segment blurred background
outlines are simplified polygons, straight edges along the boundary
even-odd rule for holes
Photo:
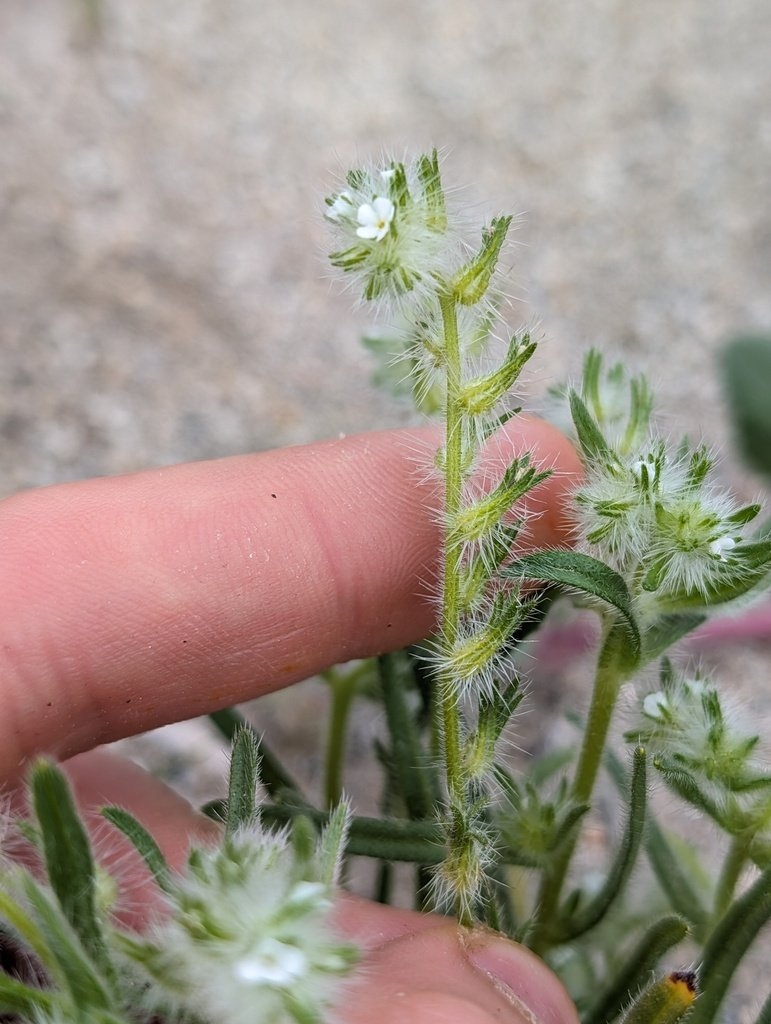
[[[447,183],[470,186],[464,196],[481,218],[500,211],[518,214],[511,286],[514,322],[536,324],[544,339],[530,382],[536,405],[548,385],[578,372],[585,347],[595,343],[653,379],[665,428],[722,443],[728,435],[714,356],[733,332],[771,331],[771,6],[767,0],[393,0],[381,5],[342,0],[0,0],[0,496],[35,485],[296,443],[403,422],[409,414],[370,386],[372,364],[357,339],[370,324],[368,311],[352,312],[325,265],[321,198],[351,162],[439,146]],[[282,694],[262,712],[267,726],[295,720]],[[722,470],[749,496],[759,487],[725,459]],[[203,735],[178,747],[184,763]],[[296,728],[316,729],[317,716],[307,713]]]

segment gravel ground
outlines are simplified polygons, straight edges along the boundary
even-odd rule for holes
[[[735,331],[771,330],[771,7],[766,0],[651,0],[644,4],[597,0],[392,0],[385,8],[348,0],[186,0],[1,0],[0,25],[0,495],[41,484],[254,450],[403,422],[406,414],[369,386],[370,365],[357,340],[367,316],[350,312],[324,267],[320,197],[341,168],[374,155],[440,146],[448,182],[470,185],[467,195],[481,215],[507,209],[519,214],[513,274],[514,319],[538,324],[544,340],[531,386],[536,404],[548,383],[578,371],[585,346],[594,342],[652,375],[667,428],[724,443],[727,435],[713,356]],[[204,727],[196,724],[135,748],[150,760],[207,761],[195,784],[203,793],[221,777],[222,762]],[[294,723],[285,694],[276,696],[262,714],[268,724]],[[765,680],[766,650],[741,662],[746,685]],[[758,487],[728,460],[723,471],[743,491]]]

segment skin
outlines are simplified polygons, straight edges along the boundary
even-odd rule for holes
[[[36,490],[0,502],[3,584],[0,594],[0,774],[12,792],[33,756],[43,753],[62,759],[88,821],[104,803],[123,804],[151,830],[172,862],[182,864],[191,836],[204,837],[214,828],[178,796],[137,767],[96,748],[103,743],[253,698],[303,679],[332,664],[397,649],[428,634],[436,615],[426,584],[435,577],[439,547],[438,492],[425,470],[438,439],[431,431],[391,431],[255,455],[192,464]],[[351,989],[340,1019],[351,1024],[490,1024],[504,1021],[570,1024],[578,1019],[567,995],[547,968],[529,952],[485,930],[467,931],[444,919],[379,906],[343,896],[336,911],[339,927],[367,950],[363,978]],[[534,517],[526,543],[560,542],[566,538],[559,510],[579,468],[576,455],[558,432],[542,422],[518,418],[487,452],[489,471],[514,451],[531,447],[556,473],[529,498]],[[125,914],[141,926],[152,900],[151,885],[136,869]]]

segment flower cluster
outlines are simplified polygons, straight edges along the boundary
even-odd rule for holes
[[[654,763],[668,784],[681,796],[712,817],[729,833],[742,836],[747,845],[771,826],[771,774],[756,754],[760,737],[745,730],[736,709],[712,681],[700,675],[675,672],[665,660],[661,676],[661,689],[647,694],[642,700],[636,722],[626,735],[627,740],[645,745],[653,755]]]
[[[363,297],[367,300],[400,296],[412,292],[422,283],[443,272],[445,267],[447,220],[436,151],[431,155],[424,155],[408,166],[394,161],[378,170],[359,169],[348,172],[346,188],[326,198],[326,218],[335,228],[341,246],[330,255],[332,264],[361,278]]]
[[[759,504],[740,506],[710,482],[715,460],[704,446],[693,448],[685,442],[674,452],[653,436],[649,428],[650,400],[646,389],[633,380],[628,388],[626,417],[619,415],[619,393],[623,379],[619,366],[610,370],[612,400],[609,414],[602,393],[601,359],[593,352],[588,359],[581,394],[573,393],[571,404],[587,476],[576,495],[578,533],[588,551],[619,571],[637,599],[638,612],[651,608],[671,610],[722,603],[748,591],[767,573],[771,554],[767,544],[752,544],[745,535],[745,527],[758,515]]]
[[[336,1001],[341,982],[357,958],[355,950],[336,936],[329,922],[333,887],[319,875],[318,859],[298,857],[286,833],[271,833],[253,825],[225,838],[217,848],[192,851],[186,874],[174,880],[168,890],[170,914],[147,943],[141,957],[144,967],[161,982],[162,998],[175,1008],[203,1014],[206,1019],[239,1024],[249,1024],[256,1020],[303,1023],[322,1020],[325,1009]]]

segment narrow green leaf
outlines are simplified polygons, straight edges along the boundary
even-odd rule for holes
[[[647,981],[656,968],[662,955],[685,939],[689,930],[687,922],[678,916],[671,915],[662,918],[650,926],[622,965],[617,974],[582,1018],[582,1024],[607,1024],[615,1019]]]
[[[390,742],[390,761],[392,769],[393,781],[402,797],[409,817],[414,820],[430,818],[438,800],[439,788],[435,771],[420,742],[419,732],[415,718],[407,706],[405,688],[395,672],[395,655],[384,655],[377,659],[383,704],[385,710]]]
[[[88,835],[76,809],[66,777],[54,764],[40,760],[32,769],[29,780],[31,799],[42,836],[44,857],[48,879],[64,915],[82,942],[85,949],[102,969],[109,972],[111,968],[101,924],[96,909],[96,869]]]
[[[101,813],[103,817],[121,831],[134,846],[161,889],[168,892],[169,886],[170,870],[166,860],[159,846],[153,837],[130,812],[115,806],[103,807]]]
[[[768,397],[771,392],[771,336],[748,336],[735,339],[723,350],[721,362],[725,392],[732,419],[736,444],[747,463],[752,469],[768,478],[771,477],[771,404]]]
[[[733,903],[712,933],[703,951],[701,974],[703,990],[690,1019],[691,1024],[711,1024],[720,1008],[736,969],[760,930],[771,917],[771,869],[768,869]]]
[[[643,641],[644,653],[643,662],[647,663],[653,660],[666,651],[686,635],[704,623],[707,618],[706,614],[683,612],[663,615],[656,619],[651,626],[646,629]]]
[[[55,977],[59,977],[69,990],[74,1003],[86,1016],[88,1010],[111,1010],[112,998],[108,982],[99,972],[97,966],[87,954],[75,931],[60,909],[52,901],[46,893],[29,875],[25,874],[22,879],[24,894],[54,954],[55,962],[52,968]]]
[[[13,935],[32,951],[45,969],[51,974],[55,974],[56,960],[49,945],[45,934],[31,917],[29,911],[10,895],[7,889],[11,888],[11,881],[22,877],[22,868],[16,872],[0,875],[0,920],[4,921]]]
[[[569,396],[569,403],[579,445],[587,463],[591,464],[597,461],[607,462],[613,458],[611,451],[599,427],[587,408],[582,399],[576,391],[570,389]]]
[[[584,907],[554,926],[554,936],[557,941],[571,941],[597,925],[605,915],[624,886],[634,866],[644,832],[646,804],[646,751],[638,746],[633,755],[632,775],[630,787],[628,817],[623,839],[600,892]]]
[[[261,737],[258,737],[253,728],[243,715],[234,708],[226,708],[209,714],[209,719],[222,735],[231,743],[239,729],[251,729],[259,743],[260,765],[260,782],[271,797],[276,797],[281,790],[290,790],[301,796],[301,788],[279,761]]]
[[[641,645],[639,628],[634,616],[630,595],[625,582],[619,574],[599,560],[578,552],[563,550],[545,550],[522,556],[505,568],[502,574],[514,578],[525,578],[560,585],[600,599],[615,608],[624,623],[629,636],[630,652],[634,658],[639,657]]]
[[[231,753],[226,820],[226,833],[230,835],[242,827],[252,825],[257,817],[256,790],[259,779],[259,753],[256,739],[251,729],[245,728],[235,732]]]
[[[440,864],[446,855],[441,827],[433,821],[414,822],[403,819],[352,817],[346,852],[351,855],[359,855],[388,860],[430,864]],[[285,824],[303,816],[319,829],[328,821],[328,814],[314,809],[271,804],[261,806],[261,819],[267,823]]]
[[[644,839],[646,852],[659,885],[668,898],[673,909],[691,925],[696,939],[700,940],[709,921],[709,915],[693,884],[694,880],[708,877],[697,860],[695,851],[687,846],[687,860],[675,852],[665,832],[649,812]],[[625,793],[626,787],[625,773],[621,760],[609,749],[605,755],[605,763],[612,780],[621,793]]]

